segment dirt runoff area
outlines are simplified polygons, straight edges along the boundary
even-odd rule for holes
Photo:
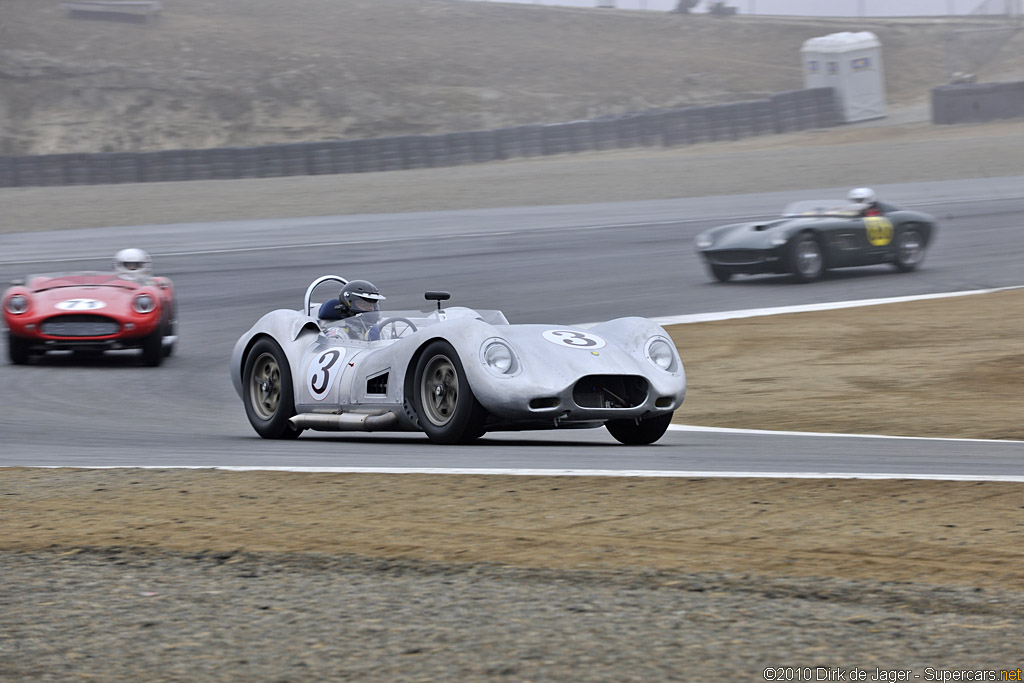
[[[160,470],[43,470],[16,468],[0,471],[2,551],[50,550],[72,553],[88,548],[131,548],[197,552],[298,553],[362,556],[464,565],[481,563],[544,569],[718,572],[771,577],[821,577],[1024,589],[1024,498],[1020,483],[850,480],[642,478],[329,474]],[[689,395],[677,418],[690,424],[823,431],[1023,439],[1024,348],[1017,323],[1004,315],[1024,305],[1024,290],[854,309],[676,326],[670,328],[689,369]]]

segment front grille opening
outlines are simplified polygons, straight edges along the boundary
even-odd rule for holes
[[[56,316],[44,320],[40,326],[40,330],[44,335],[63,337],[99,337],[117,334],[120,330],[120,324],[114,319],[106,316],[89,314],[73,314]]]
[[[559,398],[555,397],[547,397],[543,398],[538,398],[532,399],[529,403],[529,408],[535,410],[557,408],[560,404]]]
[[[646,401],[648,390],[648,383],[646,379],[640,376],[618,375],[591,375],[581,379],[575,384],[573,392],[573,400],[580,408],[607,408],[618,409],[631,408],[641,405]]]
[[[386,395],[388,386],[389,372],[386,372],[367,379],[366,392],[368,394],[381,395]]]
[[[762,262],[765,258],[764,252],[753,250],[718,250],[720,251],[709,252],[708,256],[711,261],[718,264],[727,264],[738,265],[756,263]]]
[[[667,408],[671,406],[674,400],[674,398],[670,396],[663,396],[665,397],[660,397],[656,400],[655,405],[658,408]]]

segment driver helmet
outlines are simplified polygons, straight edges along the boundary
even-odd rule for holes
[[[351,315],[380,310],[380,302],[386,298],[380,293],[377,287],[368,281],[362,280],[352,280],[344,286],[338,296],[338,311],[345,315]]]
[[[150,275],[152,271],[152,264],[149,255],[143,250],[136,248],[123,249],[116,253],[113,259],[113,263],[114,271],[120,275]]]
[[[848,193],[848,198],[851,203],[864,207],[874,205],[876,201],[876,197],[875,192],[870,188],[863,187],[853,189]]]

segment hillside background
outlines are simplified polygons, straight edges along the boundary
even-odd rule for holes
[[[889,104],[897,107],[927,101],[930,89],[945,82],[948,62],[942,46],[949,31],[1000,26],[991,19],[809,19],[750,16],[720,17],[437,0],[167,0],[159,20],[143,24],[71,19],[56,0],[3,0],[0,4],[0,155],[200,148],[435,133],[592,118],[634,111],[753,99],[802,86],[799,51],[805,39],[837,31],[874,31],[882,41]],[[976,34],[974,59],[981,79],[1021,78],[1023,36],[1000,31]]]

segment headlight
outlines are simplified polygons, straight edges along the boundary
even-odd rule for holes
[[[769,241],[770,245],[775,247],[784,245],[788,240],[788,238],[782,235],[773,235]]]
[[[10,297],[5,304],[5,308],[9,313],[17,315],[26,312],[28,308],[28,300],[26,296],[17,294]]]
[[[498,340],[489,340],[484,344],[482,355],[484,364],[494,373],[502,375],[512,374],[516,369],[516,359],[512,350],[505,342]]]
[[[141,294],[134,299],[132,303],[132,307],[137,313],[144,314],[152,312],[155,308],[155,301],[152,296],[145,294]]]
[[[660,337],[655,337],[649,344],[647,350],[647,355],[650,361],[656,366],[665,371],[671,371],[675,361],[675,356],[673,348],[667,340]]]
[[[701,248],[707,248],[713,245],[714,241],[713,237],[706,233],[698,235],[695,239],[695,243],[696,247]]]

